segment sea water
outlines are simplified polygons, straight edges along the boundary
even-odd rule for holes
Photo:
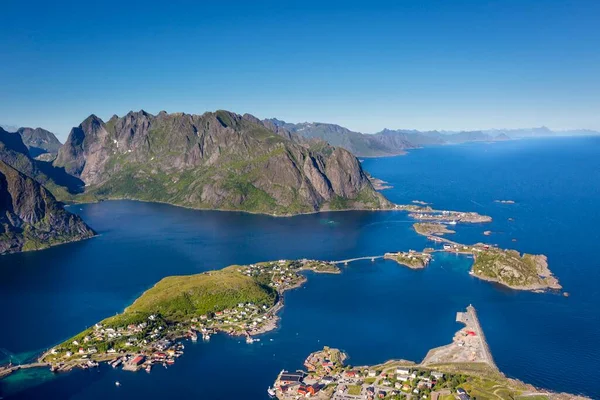
[[[600,312],[600,263],[594,253],[600,238],[600,138],[565,138],[437,147],[415,150],[404,156],[364,160],[364,168],[394,187],[383,192],[392,201],[404,204],[416,200],[431,202],[435,208],[477,212],[492,216],[493,223],[478,225],[457,225],[453,240],[468,244],[483,241],[529,253],[547,254],[550,267],[570,296],[515,291],[469,276],[470,258],[437,252],[428,269],[414,271],[390,261],[361,261],[349,264],[340,275],[310,274],[304,287],[288,292],[279,329],[261,336],[261,341],[250,345],[240,339],[215,334],[208,343],[186,342],[185,354],[171,367],[154,366],[151,373],[114,370],[105,364],[96,369],[54,375],[44,368],[22,371],[0,381],[0,396],[7,398],[62,398],[89,399],[182,396],[222,399],[245,398],[266,398],[266,390],[281,369],[300,369],[306,355],[327,345],[347,351],[352,365],[376,364],[395,357],[420,361],[429,348],[448,343],[460,325],[455,322],[455,313],[472,303],[476,308],[496,363],[505,374],[540,387],[600,397],[596,376],[599,369]],[[122,310],[163,276],[196,273],[229,265],[285,258],[312,258],[332,260],[379,255],[389,251],[421,250],[430,244],[411,230],[412,222],[404,212],[336,212],[281,218],[230,212],[196,211],[166,205],[126,201],[69,206],[100,234],[95,238],[42,251],[0,257],[0,301],[3,306],[0,334],[0,360],[22,362],[99,321]],[[494,200],[514,200],[516,204],[501,204]]]

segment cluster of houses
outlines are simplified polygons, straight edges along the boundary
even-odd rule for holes
[[[276,262],[268,262],[256,264],[251,264],[242,268],[240,272],[249,277],[257,277],[263,274],[269,274],[271,286],[279,290],[284,290],[299,283],[303,278],[295,272],[300,266],[299,262],[283,260],[280,260]]]
[[[423,399],[436,398],[442,393],[449,394],[453,391],[460,400],[468,400],[469,396],[462,388],[450,387],[452,376],[446,376],[443,372],[411,366],[390,366],[377,369],[366,367],[360,367],[352,368],[343,366],[345,355],[337,350],[326,348],[322,351],[311,354],[303,363],[307,370],[294,372],[282,371],[275,382],[274,389],[269,388],[269,394],[280,399],[290,400],[305,397],[313,397],[319,399],[350,400],[401,399],[409,398],[416,399]]]
[[[490,222],[491,220],[490,216],[481,215],[475,212],[468,212],[446,211],[448,210],[438,211],[433,210],[430,212],[413,212],[409,214],[410,217],[418,220],[429,221],[435,221],[447,223],[454,225],[459,221],[461,222],[474,223]]]

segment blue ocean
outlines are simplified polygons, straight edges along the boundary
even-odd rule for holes
[[[454,314],[472,303],[476,308],[497,365],[507,375],[541,387],[600,398],[597,374],[600,369],[600,262],[596,253],[600,239],[600,138],[561,138],[435,147],[414,150],[403,156],[362,160],[364,168],[393,187],[383,192],[391,201],[404,204],[416,200],[432,203],[434,208],[473,211],[492,216],[493,223],[481,225],[458,225],[452,239],[464,243],[485,241],[524,252],[547,255],[550,267],[570,296],[515,291],[469,276],[470,258],[438,253],[426,270],[414,271],[390,261],[362,261],[348,264],[340,275],[308,274],[307,285],[286,294],[280,328],[261,336],[261,341],[250,345],[239,339],[216,334],[207,344],[186,342],[185,353],[173,366],[134,373],[116,370],[104,365],[97,369],[54,375],[44,368],[18,372],[0,381],[0,397],[7,399],[51,398],[92,399],[170,398],[263,399],[279,370],[300,368],[306,355],[326,345],[346,350],[353,365],[379,363],[395,357],[420,361],[430,348],[448,343],[459,326]],[[0,257],[0,302],[2,309],[0,336],[0,362],[23,362],[102,319],[122,311],[134,299],[164,276],[196,273],[225,266],[285,258],[343,259],[427,247],[426,239],[413,233],[412,222],[404,212],[333,212],[282,218],[231,212],[199,211],[157,204],[128,201],[69,206],[100,234],[95,238],[42,251]],[[516,204],[502,204],[495,200],[513,200]]]

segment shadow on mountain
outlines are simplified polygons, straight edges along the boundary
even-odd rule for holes
[[[39,170],[42,172],[58,185],[65,187],[71,194],[78,194],[83,192],[85,187],[84,182],[80,179],[67,173],[63,167],[57,167],[53,166],[51,162],[48,162],[36,160],[35,163]]]

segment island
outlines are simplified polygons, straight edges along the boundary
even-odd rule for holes
[[[413,228],[418,234],[427,236],[430,235],[437,235],[441,236],[445,234],[451,234],[455,233],[455,231],[448,229],[446,225],[439,223],[413,223]]]
[[[563,289],[557,278],[552,273],[548,267],[547,258],[545,255],[521,254],[514,250],[504,250],[488,245],[478,244],[473,247],[474,262],[471,270],[472,274],[483,280],[500,283],[514,289],[523,290],[542,291],[547,289],[558,290]]]
[[[421,221],[433,221],[441,223],[446,223],[451,225],[455,225],[459,222],[466,223],[487,223],[492,221],[491,216],[482,215],[475,212],[464,212],[444,210],[435,210],[430,207],[419,207],[411,209],[407,207],[414,207],[413,205],[403,206],[410,211],[413,211],[408,215],[412,218]]]
[[[308,356],[304,363],[306,370],[293,372],[282,370],[277,377],[273,387],[268,388],[268,394],[281,400],[290,400],[305,396],[320,399],[354,400],[395,399],[429,399],[433,400],[504,399],[508,400],[519,399],[552,400],[585,399],[585,397],[564,393],[557,393],[535,387],[507,377],[500,372],[494,362],[474,307],[470,305],[465,312],[458,312],[456,320],[465,325],[454,336],[451,344],[430,350],[423,360],[419,363],[403,360],[391,360],[379,365],[363,366],[351,366],[346,364],[348,356],[339,350],[327,347]]]
[[[428,265],[432,258],[431,254],[427,252],[417,252],[413,250],[409,250],[408,252],[385,253],[383,258],[393,260],[400,264],[413,269],[423,269]]]
[[[515,204],[515,201],[511,200],[495,200],[494,202],[502,204]]]

